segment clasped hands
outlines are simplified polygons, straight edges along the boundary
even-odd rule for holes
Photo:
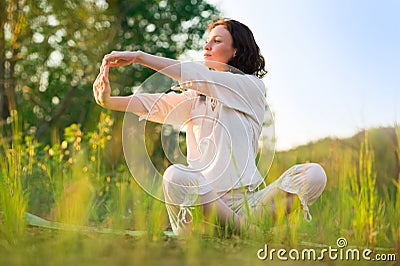
[[[107,103],[108,103],[111,96],[111,89],[108,77],[109,69],[110,67],[119,66],[125,66],[134,63],[137,59],[140,52],[131,52],[125,51],[119,52],[113,51],[113,52],[104,56],[101,67],[100,66],[100,71],[96,79],[93,84],[93,92],[96,103],[103,107],[107,107]]]

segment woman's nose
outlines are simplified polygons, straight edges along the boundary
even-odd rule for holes
[[[203,47],[203,49],[209,51],[207,50],[211,50],[211,48],[208,41]]]

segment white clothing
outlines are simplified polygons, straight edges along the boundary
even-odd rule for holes
[[[187,151],[187,160],[190,171],[200,172],[216,192],[222,192],[246,186],[253,190],[264,180],[256,167],[256,160],[258,141],[261,133],[266,103],[266,90],[262,81],[253,75],[237,74],[210,70],[202,64],[187,62],[181,64],[181,75],[182,79],[181,86],[186,90],[182,93],[154,94],[139,94],[135,95],[142,103],[148,111],[147,115],[143,115],[139,118],[166,124],[176,124],[186,126]]]
[[[298,164],[293,166],[286,171],[276,180],[264,188],[254,192],[247,192],[236,191],[233,194],[229,193],[224,194],[221,198],[232,210],[241,215],[246,215],[245,204],[247,204],[252,209],[263,204],[262,202],[268,191],[274,188],[278,188],[286,192],[297,195],[304,212],[304,218],[309,221],[311,221],[312,217],[307,206],[312,204],[322,193],[326,185],[327,180],[326,173],[320,165],[315,163],[306,163],[304,164]]]
[[[312,219],[308,208],[322,193],[325,187],[327,179],[324,171],[320,164],[310,163],[295,165],[286,171],[276,180],[264,188],[256,191],[250,191],[239,189],[224,192],[219,194],[220,199],[230,208],[241,217],[249,215],[246,210],[246,204],[251,214],[257,216],[254,210],[258,207],[270,202],[263,202],[264,198],[271,189],[278,188],[289,193],[295,194],[299,197],[303,210],[305,219],[309,221]],[[200,201],[199,196],[211,191],[212,187],[205,185],[200,190],[198,184],[206,182],[205,178],[201,174],[189,173],[185,171],[184,166],[170,166],[164,174],[163,187],[166,199],[171,204],[166,204],[168,214],[173,232],[178,235],[184,232],[186,224],[191,223],[191,211]],[[271,206],[266,206],[260,209],[267,209]],[[180,186],[172,185],[173,184],[180,184]]]
[[[256,166],[256,160],[258,141],[261,133],[266,105],[266,90],[262,81],[253,75],[237,74],[226,72],[212,71],[202,64],[181,62],[181,86],[186,90],[182,93],[135,94],[149,113],[139,118],[161,123],[186,126],[187,156],[188,166],[180,165],[171,165],[165,172],[163,176],[163,187],[167,210],[173,231],[178,235],[189,220],[191,208],[198,203],[199,196],[214,190],[228,206],[239,215],[245,215],[244,206],[246,201],[252,209],[259,205],[269,190],[277,187],[286,192],[298,195],[304,210],[306,219],[312,219],[307,208],[324,190],[326,182],[326,176],[322,167],[317,164],[306,164],[293,166],[274,182],[263,189],[255,190],[264,181]],[[245,192],[240,188],[246,188]]]

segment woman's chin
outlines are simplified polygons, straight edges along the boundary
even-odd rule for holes
[[[208,64],[212,63],[213,61],[208,58],[209,57],[204,57],[204,64],[208,66]]]
[[[207,58],[204,58],[204,65],[211,69],[213,69],[221,71],[225,71],[229,68],[227,64],[216,61],[211,60]]]

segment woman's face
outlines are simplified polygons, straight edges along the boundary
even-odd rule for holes
[[[227,64],[231,58],[235,55],[236,51],[233,47],[233,42],[232,37],[229,31],[222,25],[218,25],[211,30],[208,36],[207,41],[204,47],[204,59],[207,66],[213,62],[217,62]]]

